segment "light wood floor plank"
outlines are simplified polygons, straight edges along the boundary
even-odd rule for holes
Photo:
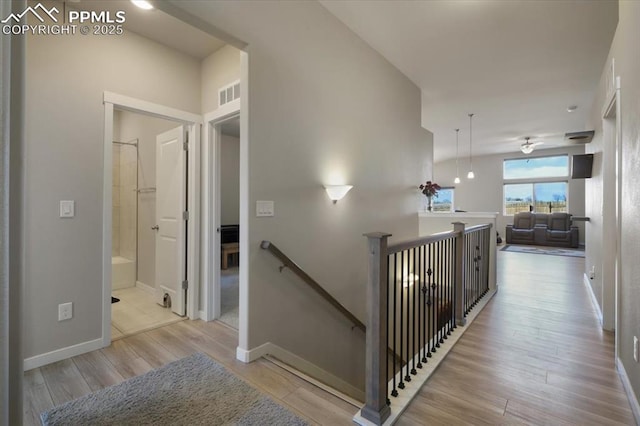
[[[422,424],[531,424],[574,425],[578,424],[631,425],[635,424],[630,408],[614,363],[614,335],[602,330],[583,282],[584,259],[519,253],[498,252],[498,275],[499,291],[471,325],[400,419],[399,425]],[[503,413],[499,414],[500,405],[504,402]]]
[[[100,351],[94,351],[73,358],[73,361],[91,389],[93,391],[99,390],[103,388],[117,384],[124,381],[124,377],[120,374]]]
[[[49,409],[54,406],[52,399],[40,369],[33,369],[25,373],[24,378],[24,424],[40,425],[40,413]]]
[[[337,407],[325,399],[320,397],[304,388],[300,388],[298,391],[290,394],[283,399],[286,402],[291,406],[295,407],[305,413],[313,420],[323,425],[333,425],[337,426],[342,425],[348,426],[353,425],[352,414]]]
[[[153,368],[150,364],[135,351],[127,341],[128,340],[121,340],[113,341],[109,347],[101,349],[100,351],[107,359],[119,374],[125,379],[140,375],[152,370]]]
[[[40,370],[44,378],[50,393],[52,401],[56,406],[66,402],[87,394],[91,392],[91,389],[77,368],[72,359],[67,359],[42,367]]]

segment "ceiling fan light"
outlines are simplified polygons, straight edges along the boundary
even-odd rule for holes
[[[526,144],[522,144],[520,148],[523,154],[529,154],[533,152],[535,147],[533,144],[525,143]]]

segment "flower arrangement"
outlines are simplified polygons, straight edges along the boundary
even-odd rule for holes
[[[438,197],[437,193],[442,188],[437,183],[430,181],[428,181],[424,184],[420,184],[419,188],[425,196],[430,197]]]

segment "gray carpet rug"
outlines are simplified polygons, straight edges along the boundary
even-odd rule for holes
[[[529,246],[525,245],[506,245],[500,250],[505,251],[527,253],[540,254],[561,256],[578,257],[585,257],[585,253],[583,249],[560,248],[554,247]]]
[[[305,421],[229,372],[221,365],[202,353],[197,353],[152,371],[61,405],[41,414],[43,425],[232,425],[308,425]]]

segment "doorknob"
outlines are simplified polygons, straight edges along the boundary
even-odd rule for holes
[[[151,229],[154,230],[158,231],[159,229],[159,225],[154,225],[156,226],[152,226]]]

